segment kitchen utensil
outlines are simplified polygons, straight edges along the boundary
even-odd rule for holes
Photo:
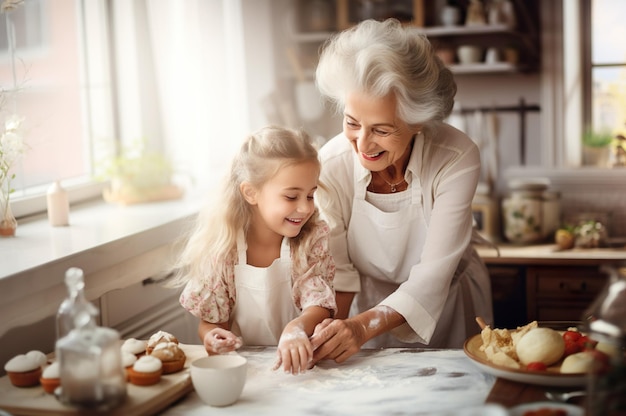
[[[573,398],[578,397],[585,396],[587,392],[580,390],[578,391],[561,392],[555,391],[546,391],[545,394],[548,399],[561,402],[566,402]]]
[[[191,377],[194,388],[203,402],[211,406],[221,407],[230,405],[236,402],[240,396],[246,381],[247,369],[247,359],[237,354],[225,354],[221,355],[214,355],[197,359],[191,363]]]

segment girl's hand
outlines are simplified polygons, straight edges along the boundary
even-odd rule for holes
[[[307,369],[311,367],[313,355],[313,349],[306,333],[300,326],[295,326],[291,327],[288,325],[283,332],[278,344],[277,355],[277,360],[273,368],[274,371],[282,366],[285,372],[295,375],[306,372]]]
[[[238,337],[230,331],[224,329],[219,327],[216,327],[205,334],[203,341],[204,346],[209,355],[224,354],[236,350],[242,346],[242,339]]]

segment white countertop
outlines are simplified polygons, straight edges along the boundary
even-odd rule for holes
[[[507,414],[502,407],[501,413],[488,413],[487,409],[494,410],[496,405],[486,405],[485,401],[495,381],[494,376],[481,372],[461,350],[431,350],[401,349],[363,350],[342,364],[337,364],[331,361],[323,361],[307,372],[296,376],[271,369],[276,357],[276,347],[243,348],[239,353],[248,359],[247,380],[241,396],[235,404],[222,408],[206,406],[194,391],[162,413],[161,416],[228,415],[275,415],[279,414],[300,415],[469,415]]]
[[[67,268],[78,267],[84,270],[86,282],[86,294],[89,299],[96,299],[108,291],[125,287],[146,278],[140,273],[152,273],[168,265],[151,263],[147,255],[165,260],[170,253],[172,243],[178,240],[191,225],[202,199],[192,195],[177,200],[122,206],[96,201],[72,208],[69,216],[70,226],[51,228],[45,215],[18,221],[16,237],[0,238],[0,316],[4,316],[0,324],[0,336],[12,327],[33,323],[54,313],[66,295],[64,276]]]

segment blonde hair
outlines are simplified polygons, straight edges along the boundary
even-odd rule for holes
[[[393,92],[397,100],[398,116],[408,124],[435,124],[444,120],[451,113],[457,88],[451,72],[436,55],[428,39],[415,28],[402,26],[396,19],[388,19],[382,22],[366,20],[351,28],[335,35],[324,44],[316,72],[316,81],[319,91],[334,104],[339,112],[343,111],[347,94],[354,91],[365,93],[374,97],[383,97]]]
[[[174,277],[167,285],[171,287],[183,285],[191,279],[223,280],[232,268],[237,259],[237,234],[240,229],[246,234],[252,218],[252,207],[244,198],[240,190],[240,183],[248,182],[256,188],[260,188],[284,167],[305,163],[314,163],[320,167],[317,150],[311,143],[310,137],[303,131],[268,125],[247,137],[234,159],[228,176],[222,186],[218,201],[204,209],[198,216],[195,227],[174,267]],[[313,243],[309,237],[319,221],[319,213],[316,209],[299,234],[290,240],[295,271],[302,271],[306,264],[307,253]]]

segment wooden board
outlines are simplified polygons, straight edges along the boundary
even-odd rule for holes
[[[128,395],[124,403],[106,415],[147,415],[157,413],[170,405],[193,390],[190,374],[190,363],[196,359],[207,355],[203,345],[190,345],[180,344],[187,357],[184,369],[179,372],[163,376],[160,382],[152,386],[137,386],[127,382],[127,391]],[[64,405],[57,400],[53,395],[46,394],[41,386],[26,388],[20,388],[13,386],[6,375],[0,379],[0,408],[14,415],[43,416],[82,415],[93,414],[93,411],[82,411],[77,408]]]

